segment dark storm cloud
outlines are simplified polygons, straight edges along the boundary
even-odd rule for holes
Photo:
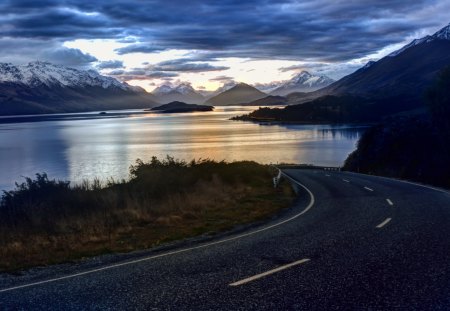
[[[84,53],[78,49],[63,47],[59,42],[53,41],[43,41],[32,39],[22,39],[0,38],[0,62],[9,62],[13,59],[18,63],[25,63],[34,60],[38,60],[47,61],[67,66],[84,68],[85,67],[90,67],[97,59],[92,55]]]
[[[234,80],[232,77],[221,75],[223,76],[219,76],[209,79],[209,81],[225,82],[223,83],[228,82]]]
[[[53,38],[67,39],[80,38],[113,38],[123,34],[122,28],[115,28],[111,20],[105,16],[97,13],[90,13],[82,12],[74,8],[55,7],[47,10],[36,10],[17,12],[7,15],[3,15],[0,19],[3,25],[7,25],[6,29],[0,30],[0,34],[4,36],[14,37],[52,39]]]
[[[117,70],[110,71],[108,74],[108,75],[117,76],[123,75],[127,72],[126,71],[121,69],[117,69]]]
[[[177,77],[178,73],[170,72],[150,71],[143,69],[138,68],[131,70],[114,70],[106,74],[112,76],[113,76],[123,81],[136,80],[160,79]]]
[[[109,61],[103,61],[101,62],[97,65],[95,66],[99,69],[113,69],[124,68],[124,66],[123,61],[117,60],[111,60]]]
[[[96,0],[84,1],[67,0],[55,1],[8,0],[0,2],[0,37],[41,39],[63,41],[82,38],[113,38],[122,42],[135,42],[118,50],[119,54],[142,52],[146,53],[174,49],[204,51],[204,58],[242,57],[256,59],[282,59],[339,62],[366,56],[390,44],[401,42],[418,31],[432,31],[447,24],[450,4],[447,0],[372,0],[350,1],[318,0],[292,1],[246,0],[201,1],[197,0],[187,1]]]
[[[146,74],[147,77],[152,78],[164,78],[177,77],[178,75],[177,73],[169,72],[161,72],[157,71],[155,72],[151,72]]]
[[[168,49],[160,46],[155,46],[151,44],[133,44],[128,46],[121,48],[116,49],[115,51],[120,55],[134,53],[151,53],[163,51]]]
[[[128,80],[135,79],[133,80],[156,79],[171,78],[179,76],[179,73],[198,73],[224,70],[230,68],[223,66],[216,66],[206,63],[192,63],[190,58],[183,58],[181,59],[176,59],[168,61],[164,61],[156,64],[149,64],[142,68],[135,68],[131,70],[115,70],[108,73],[110,75],[116,76],[122,80]]]
[[[68,66],[81,67],[86,66],[93,62],[97,61],[97,58],[89,54],[85,54],[78,49],[70,48],[66,48],[62,47],[64,48],[59,48],[54,50],[50,50],[44,53],[45,59],[50,60],[55,63],[62,64]]]
[[[224,70],[229,69],[229,67],[223,66],[214,66],[208,63],[196,63],[192,62],[188,59],[177,59],[161,62],[155,65],[150,65],[146,68],[156,71],[169,72],[201,72],[220,71]]]

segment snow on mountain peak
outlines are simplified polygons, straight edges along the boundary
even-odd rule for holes
[[[450,40],[450,22],[449,25],[448,25],[441,29],[431,36],[429,35],[419,39],[415,39],[411,42],[400,49],[389,54],[388,57],[393,57],[398,55],[408,49],[412,47],[423,43],[427,43],[431,42],[435,40]]]
[[[87,87],[118,88],[123,90],[137,92],[134,88],[111,77],[102,76],[96,70],[80,70],[50,63],[41,61],[36,61],[23,65],[16,66],[9,63],[0,63],[0,82],[20,83],[32,87],[37,87],[43,85],[50,87],[54,86],[67,87]]]
[[[189,82],[182,82],[176,85],[166,84],[161,85],[154,89],[152,93],[157,95],[160,94],[166,94],[174,92],[179,93],[183,95],[194,93],[196,93],[195,89],[193,88]]]
[[[450,22],[448,25],[437,32],[432,36],[433,38],[446,40],[450,40]]]
[[[307,71],[303,70],[296,76],[304,76],[308,77],[312,75]]]
[[[294,76],[291,80],[293,82],[298,83],[302,83],[302,82],[307,80],[311,78],[312,76],[309,72],[305,71],[301,71],[300,73]]]
[[[415,39],[411,42],[400,49],[393,52],[388,55],[388,57],[393,57],[398,55],[411,47],[415,46],[424,42],[429,42],[429,41],[431,37],[429,36],[427,36],[419,39]]]
[[[164,94],[168,93],[172,91],[172,87],[170,85],[164,84],[159,86],[152,91],[153,94]]]
[[[370,67],[377,62],[375,61],[368,61],[362,68],[362,69],[366,69]]]
[[[193,88],[190,83],[186,82],[184,82],[179,84],[173,89],[176,91],[182,94],[187,94],[191,93],[196,92]]]
[[[270,93],[273,95],[285,95],[289,93],[296,92],[311,92],[326,86],[327,86],[335,81],[327,76],[319,75],[314,75],[306,71],[301,71],[301,72],[292,77],[292,78],[275,89]]]
[[[284,85],[302,85],[310,87],[313,87],[314,85],[321,84],[329,83],[333,82],[333,80],[325,76],[319,76],[313,75],[306,71],[303,71],[299,73],[299,74],[295,76],[288,82]]]

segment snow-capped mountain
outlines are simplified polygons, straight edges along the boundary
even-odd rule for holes
[[[351,74],[330,85],[311,94],[311,96],[319,97],[325,95],[337,95],[348,94],[361,95],[367,98],[386,98],[409,99],[409,109],[413,102],[422,105],[424,93],[429,86],[433,83],[437,75],[441,70],[450,65],[450,24],[433,34],[414,40],[400,49],[381,59],[375,62],[370,62],[363,67]],[[397,106],[402,105],[397,102]]]
[[[370,61],[366,63],[361,69],[366,69],[370,67],[377,62],[375,61]]]
[[[29,87],[39,87],[44,85],[48,87],[60,86],[61,87],[100,87],[105,89],[112,88],[117,88],[126,91],[142,91],[142,88],[136,88],[110,77],[103,76],[94,70],[80,70],[53,64],[46,62],[37,61],[31,62],[25,65],[20,65],[16,66],[9,63],[0,63],[0,83],[8,82],[13,83],[23,84]]]
[[[261,91],[266,93],[270,93],[281,86],[287,82],[285,81],[272,81],[274,82],[264,83],[257,83],[253,85],[256,88]]]
[[[439,40],[450,40],[450,22],[449,25],[448,25],[437,32],[431,36],[429,36],[429,35],[419,39],[415,39],[407,45],[396,51],[395,51],[388,55],[390,57],[394,57],[398,55],[408,49],[415,46],[420,44],[434,42],[432,41]]]
[[[147,108],[152,107],[157,104],[153,96],[140,87],[131,86],[110,77],[103,76],[93,70],[79,70],[49,63],[37,61],[22,65],[15,65],[8,63],[0,63],[0,115],[75,112],[116,109]]]
[[[411,42],[400,49],[393,52],[388,55],[388,57],[393,57],[398,55],[411,47],[412,47],[427,41],[427,40],[431,39],[431,36],[426,36],[426,37],[418,39],[415,39]]]
[[[174,89],[169,85],[161,85],[153,90],[152,92],[154,95],[158,95],[170,93]]]
[[[191,93],[196,92],[194,88],[192,87],[190,83],[186,82],[182,82],[173,86],[168,84],[164,84],[154,89],[152,93],[156,95],[162,94],[166,94],[172,92],[176,92],[182,94],[187,94]]]
[[[290,93],[297,92],[311,92],[327,86],[334,82],[334,80],[326,76],[313,75],[306,71],[302,71],[291,79],[270,93],[272,95],[286,95]]]
[[[191,104],[195,104],[202,103],[205,98],[197,91],[192,87],[190,83],[184,82],[174,85],[164,84],[156,88],[151,93],[156,96],[157,100],[161,103],[168,103],[174,101],[179,101]]]

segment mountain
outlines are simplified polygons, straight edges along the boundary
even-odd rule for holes
[[[198,92],[207,100],[223,92],[228,90],[237,85],[238,84],[234,81],[231,81],[224,83],[222,86],[213,91],[201,90],[196,91]]]
[[[245,105],[250,106],[266,106],[285,105],[289,105],[294,103],[294,104],[305,97],[309,93],[295,92],[293,93],[289,93],[288,95],[284,96],[279,96],[269,95],[265,97],[251,102],[245,103]]]
[[[288,100],[286,97],[269,95],[269,96],[264,97],[245,104],[247,106],[271,106],[282,105],[286,105],[288,104]]]
[[[375,122],[389,116],[401,114],[406,115],[413,115],[425,112],[426,108],[423,100],[424,94],[437,77],[438,72],[450,65],[450,24],[434,34],[426,37],[414,40],[409,44],[377,61],[368,63],[353,73],[317,91],[306,93],[293,93],[298,95],[294,96],[288,95],[288,105],[304,105],[299,107],[295,117],[300,121],[314,122],[314,120],[341,122],[362,122],[370,119]],[[285,113],[278,113],[280,121],[288,118],[291,122],[293,117],[290,110],[286,110]],[[264,110],[259,112],[259,117],[271,117],[274,112]],[[370,112],[370,115],[362,114],[361,107]],[[345,98],[350,99],[348,104],[343,102]]]
[[[148,108],[157,104],[154,97],[141,88],[128,85],[113,78],[104,76],[93,70],[80,70],[38,61],[18,66],[8,63],[0,63],[0,115],[31,114],[77,112],[103,110],[139,108]]]
[[[283,109],[273,109],[265,108],[257,110],[247,115],[237,117],[238,120],[270,120],[315,123],[327,123],[378,122],[388,117],[410,117],[424,115],[427,111],[424,101],[424,96],[437,77],[439,72],[450,66],[450,24],[431,36],[415,40],[401,49],[375,62],[370,62],[355,72],[319,90],[308,93],[294,93],[287,96],[289,106]]]
[[[254,87],[263,92],[266,93],[270,94],[273,91],[286,83],[286,81],[271,81],[273,82],[265,83],[259,83],[253,84]]]
[[[206,103],[216,106],[222,106],[235,105],[243,103],[247,103],[267,96],[267,94],[262,92],[255,88],[247,84],[243,83],[239,83],[233,87],[207,100]]]
[[[267,121],[296,122],[310,124],[345,123],[367,123],[376,122],[380,120],[379,105],[370,100],[360,97],[347,95],[339,96],[327,95],[302,104],[289,105],[284,108],[272,108],[264,107],[245,115],[238,116],[233,118],[234,120],[253,121]],[[388,109],[394,106],[390,104],[386,107],[384,106],[380,109],[387,115],[392,112]]]
[[[179,85],[173,86],[165,84],[156,88],[152,93],[160,103],[167,103],[175,101],[180,101],[193,104],[197,103],[201,103],[206,99],[189,84],[191,83],[180,83]]]
[[[425,90],[432,82],[435,78],[437,73],[445,67],[450,64],[450,24],[431,36],[427,36],[423,38],[414,40],[407,45],[376,62],[370,62],[355,72],[324,88],[309,95],[317,97],[324,95],[328,95],[351,94],[374,98],[409,97],[419,99],[422,97]]]
[[[291,79],[274,90],[269,94],[274,95],[279,95],[283,96],[295,92],[312,92],[327,86],[334,82],[334,80],[326,76],[321,76],[313,75],[306,71],[302,71]]]

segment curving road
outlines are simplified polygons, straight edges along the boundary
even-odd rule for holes
[[[21,276],[0,275],[0,309],[34,309],[75,310],[85,309],[184,310],[348,310],[352,309],[375,310],[393,309],[450,310],[450,194],[444,191],[384,178],[334,171],[286,169],[283,174],[288,175],[299,190],[299,197],[295,206],[276,219],[262,226],[207,242],[197,243],[168,250],[155,250],[127,255],[93,259],[76,265],[63,265],[32,270]]]

